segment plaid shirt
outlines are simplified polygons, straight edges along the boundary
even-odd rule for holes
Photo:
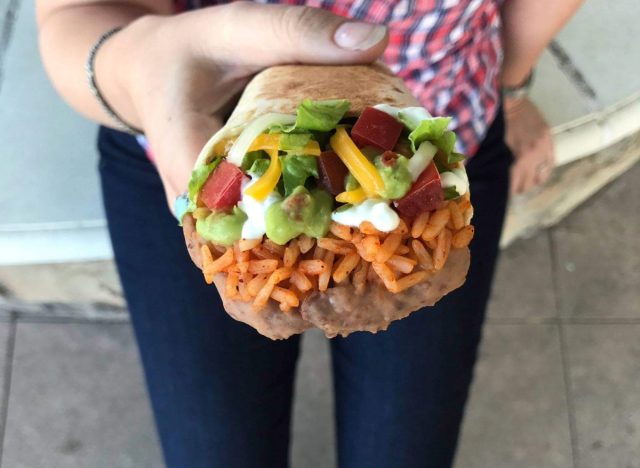
[[[427,110],[434,116],[453,116],[452,124],[459,137],[459,151],[471,156],[475,153],[497,112],[500,101],[498,79],[502,56],[500,10],[501,0],[260,0],[259,3],[278,3],[304,5],[326,9],[338,15],[372,23],[385,24],[389,27],[390,40],[382,60],[399,76]],[[214,4],[227,3],[223,1],[178,0],[176,4],[179,10]]]

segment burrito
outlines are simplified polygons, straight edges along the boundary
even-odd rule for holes
[[[416,102],[401,80],[380,64],[365,66],[312,66],[294,65],[269,68],[252,78],[226,124],[209,140],[196,161],[183,208],[178,213],[192,260],[202,271],[206,282],[216,284],[228,314],[273,339],[283,339],[312,327],[321,328],[329,338],[357,331],[377,332],[422,307],[429,306],[464,283],[470,260],[468,246],[475,232],[471,222],[473,213],[463,155],[455,151],[456,135],[448,129],[451,117],[432,116]]]

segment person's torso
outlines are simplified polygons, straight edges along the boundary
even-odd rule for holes
[[[258,3],[272,3],[300,5],[322,8],[344,17],[389,26],[389,43],[382,60],[399,76],[427,110],[435,116],[453,116],[452,124],[459,136],[460,150],[470,155],[474,154],[496,114],[499,103],[498,79],[502,53],[500,34],[500,0],[286,0],[259,0]],[[227,3],[222,1],[177,0],[176,8],[182,10]]]

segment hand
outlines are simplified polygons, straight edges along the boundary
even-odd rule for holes
[[[107,99],[123,119],[143,130],[150,144],[171,208],[176,196],[186,190],[194,162],[204,144],[223,124],[223,117],[251,76],[264,67],[282,63],[351,64],[373,62],[384,50],[387,39],[385,27],[349,21],[323,10],[297,6],[263,5],[246,2],[206,8],[174,16],[146,16],[136,20],[106,42],[97,59],[96,70],[98,81]]]
[[[536,186],[545,183],[552,173],[555,162],[554,148],[550,128],[537,108],[528,98],[513,100],[505,99],[504,104],[506,127],[505,141],[515,156],[515,162],[511,170],[511,194],[523,194]]]

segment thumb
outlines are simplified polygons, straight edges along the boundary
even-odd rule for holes
[[[211,136],[222,126],[222,122],[219,118],[201,113],[188,113],[172,121],[171,131],[166,131],[166,127],[161,127],[159,132],[150,131],[146,133],[155,164],[163,184],[168,204],[172,212],[176,197],[184,193],[187,189],[193,168],[199,153]]]
[[[372,63],[384,52],[388,39],[386,26],[356,21],[351,21],[319,8],[279,5],[264,5],[251,2],[235,2],[224,6],[211,8],[211,15],[219,8],[213,23],[210,18],[206,29],[208,33],[208,49],[215,56],[221,54],[235,62],[241,61],[248,65],[264,67],[281,63],[336,64]]]

